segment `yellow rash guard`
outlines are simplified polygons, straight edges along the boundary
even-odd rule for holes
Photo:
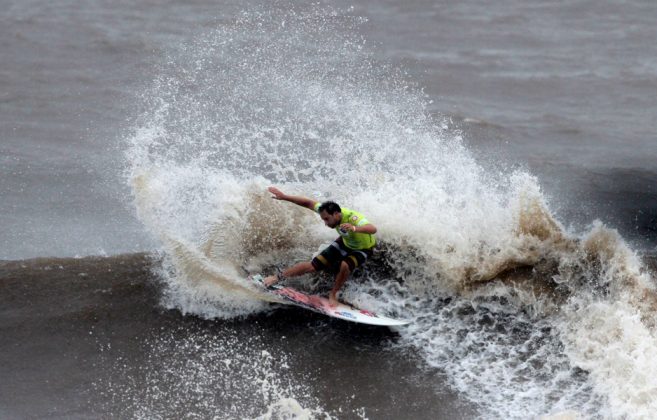
[[[345,246],[351,249],[358,250],[371,249],[376,243],[375,234],[359,233],[350,231],[344,232],[340,230],[338,225],[336,230],[343,240]],[[341,207],[342,218],[340,224],[348,223],[357,226],[363,226],[369,224],[369,222],[364,215],[356,211]],[[317,202],[314,207],[314,209],[318,214],[321,203]]]

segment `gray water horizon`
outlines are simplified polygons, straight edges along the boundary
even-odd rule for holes
[[[526,169],[537,176],[554,212],[565,226],[577,230],[597,219],[618,230],[635,249],[652,251],[657,245],[657,141],[653,128],[657,107],[657,30],[653,24],[657,16],[657,7],[648,2],[538,2],[505,1],[483,8],[475,2],[337,2],[326,2],[344,13],[368,19],[357,29],[373,50],[375,59],[403,69],[410,83],[426,92],[429,113],[452,118],[452,130],[461,130],[468,149],[490,170]],[[43,256],[107,255],[154,249],[157,245],[136,218],[129,186],[124,177],[123,141],[133,128],[139,110],[135,99],[153,81],[157,67],[175,49],[220,25],[230,25],[250,3],[198,1],[191,4],[173,2],[163,5],[70,1],[56,3],[6,1],[0,27],[2,74],[0,81],[0,224],[0,259],[10,260]]]

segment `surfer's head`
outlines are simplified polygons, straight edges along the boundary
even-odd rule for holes
[[[331,228],[335,228],[339,226],[342,219],[341,209],[339,205],[332,201],[327,201],[322,203],[318,209],[320,216],[324,222],[326,226]]]

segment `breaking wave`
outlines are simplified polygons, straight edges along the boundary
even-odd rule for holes
[[[346,11],[317,7],[279,7],[270,12],[249,11],[173,52],[161,66],[153,86],[143,92],[143,113],[127,142],[128,173],[139,217],[161,242],[165,262],[161,274],[169,286],[165,304],[208,318],[229,318],[267,310],[266,297],[246,282],[244,271],[265,271],[307,259],[333,237],[311,212],[270,199],[264,189],[273,184],[287,192],[336,201],[364,212],[378,227],[382,245],[373,261],[344,291],[344,298],[366,308],[414,319],[410,327],[400,329],[400,351],[420,352],[427,365],[446,371],[452,386],[481,408],[485,416],[523,418],[568,412],[588,417],[648,417],[657,410],[657,367],[650,358],[657,349],[655,280],[617,232],[595,221],[585,232],[568,232],[553,214],[536,178],[525,171],[487,172],[467,149],[449,119],[429,116],[425,94],[401,70],[374,60],[371,49],[356,30],[363,20]]]

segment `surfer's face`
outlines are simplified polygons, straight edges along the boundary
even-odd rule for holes
[[[329,214],[328,212],[324,211],[320,212],[320,216],[324,222],[327,227],[331,228],[335,228],[339,225],[342,218],[341,212],[337,212],[333,214]]]

